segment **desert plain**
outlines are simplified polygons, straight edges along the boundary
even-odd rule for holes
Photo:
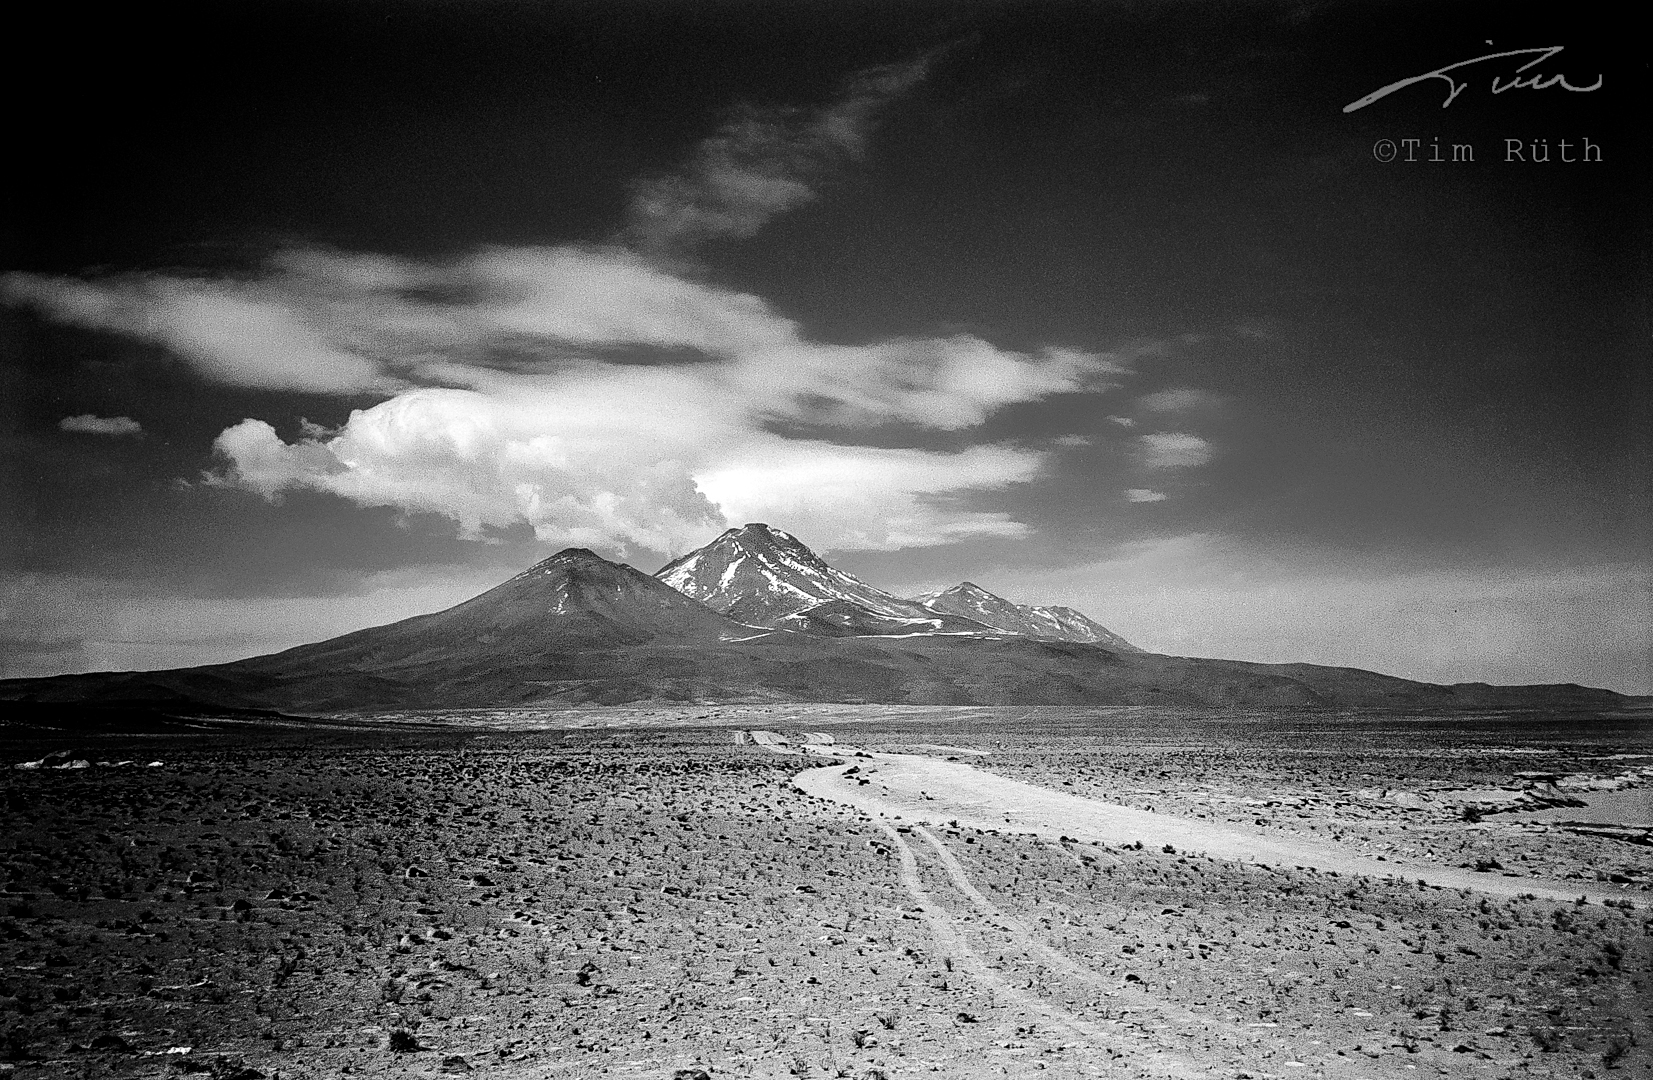
[[[613,1077],[1605,1077],[1649,1074],[1653,877],[1653,730],[1638,712],[1427,714],[1152,709],[658,704],[603,708],[415,713],[303,721],[194,717],[124,729],[26,717],[0,726],[0,1076],[270,1078],[484,1076],[502,1079]]]

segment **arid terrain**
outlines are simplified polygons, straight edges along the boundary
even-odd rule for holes
[[[1343,1077],[1595,1077],[1645,1075],[1653,1062],[1648,1021],[1653,870],[1645,796],[1653,787],[1653,742],[1645,716],[1201,713],[1158,709],[832,706],[641,706],[422,714],[312,725],[198,719],[139,735],[13,724],[5,728],[0,868],[0,1075],[23,1077],[387,1077],[469,1073],[497,1077]]]

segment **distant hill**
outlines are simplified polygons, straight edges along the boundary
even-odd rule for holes
[[[1056,640],[893,597],[830,567],[781,531],[749,525],[666,567],[655,578],[578,548],[563,551],[454,608],[239,662],[166,671],[102,673],[0,682],[0,702],[98,706],[162,703],[169,715],[202,707],[332,713],[660,700],[710,702],[806,701],[929,704],[1380,707],[1402,709],[1613,708],[1628,700],[1608,691],[1576,687],[1433,686],[1355,669],[1174,657],[1142,652],[1123,642]],[[976,615],[1001,622],[1027,610],[982,592]],[[705,603],[677,590],[678,582],[711,598]],[[1072,632],[1108,633],[1087,620]]]

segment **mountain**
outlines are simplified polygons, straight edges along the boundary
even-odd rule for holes
[[[268,659],[322,658],[339,649],[349,653],[370,639],[377,658],[417,663],[438,648],[445,658],[474,655],[496,658],[501,654],[569,646],[584,648],[636,645],[661,638],[711,642],[764,632],[724,617],[628,565],[612,563],[584,548],[561,551],[489,590],[452,608],[276,654]]]
[[[1017,605],[968,582],[944,591],[911,599],[895,597],[829,565],[794,536],[759,522],[728,530],[709,544],[666,565],[655,576],[677,590],[742,623],[824,636],[904,636],[922,634],[1012,635],[1096,644],[1137,653],[1142,650],[1071,608]]]
[[[663,583],[742,623],[825,636],[898,635],[925,633],[993,633],[994,629],[967,617],[931,609],[917,602],[896,597],[831,566],[790,534],[759,522],[728,530],[712,542],[666,565],[654,575]]]
[[[445,610],[242,661],[174,671],[80,675],[0,683],[0,699],[38,701],[130,701],[209,702],[237,707],[335,710],[466,706],[532,701],[596,683],[581,700],[627,700],[653,692],[659,669],[673,667],[670,656],[686,648],[715,649],[721,643],[773,632],[728,619],[632,567],[610,562],[585,549],[566,549],[468,601]]]
[[[1201,708],[1612,709],[1628,701],[1618,694],[1569,685],[1531,687],[1435,686],[1354,669],[1163,656],[1101,644],[1025,636],[889,596],[827,566],[786,533],[750,525],[671,565],[658,579],[576,548],[564,551],[455,608],[239,662],[166,671],[112,672],[0,681],[0,726],[93,722],[102,713],[184,717],[191,724],[235,710],[352,714],[660,701],[709,703],[803,701],[921,705],[1144,705]],[[975,630],[904,631],[864,635],[857,630],[869,619],[887,626],[974,626]],[[728,615],[679,592],[666,580],[682,580],[726,604]],[[855,633],[788,633],[787,623],[857,628]]]
[[[1073,608],[1024,605],[1010,602],[968,581],[942,591],[921,595],[913,600],[938,613],[963,617],[1004,632],[1035,638],[1099,644],[1118,650],[1138,652],[1142,650]]]

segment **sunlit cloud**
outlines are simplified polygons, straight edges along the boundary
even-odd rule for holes
[[[853,446],[784,438],[757,427],[717,386],[678,369],[629,368],[548,391],[528,384],[493,385],[487,393],[464,389],[423,389],[354,413],[338,432],[314,432],[287,443],[263,420],[249,419],[222,432],[214,446],[223,463],[207,482],[243,488],[273,500],[292,489],[322,490],[364,505],[434,512],[451,518],[470,537],[483,538],[489,529],[527,522],[542,541],[672,553],[703,543],[732,521],[780,520],[826,547],[880,549],[941,543],[969,535],[1019,535],[1026,528],[1004,515],[970,509],[964,496],[1035,479],[1044,457],[1031,451],[986,446],[955,453]]]
[[[1036,480],[1044,463],[1042,454],[1002,446],[978,446],[958,453],[843,446],[814,442],[764,440],[742,449],[699,475],[698,484],[732,522],[759,520],[781,521],[822,550],[885,550],[941,544],[974,536],[1014,537],[1027,534],[1029,527],[1004,513],[969,509],[965,495]]]

